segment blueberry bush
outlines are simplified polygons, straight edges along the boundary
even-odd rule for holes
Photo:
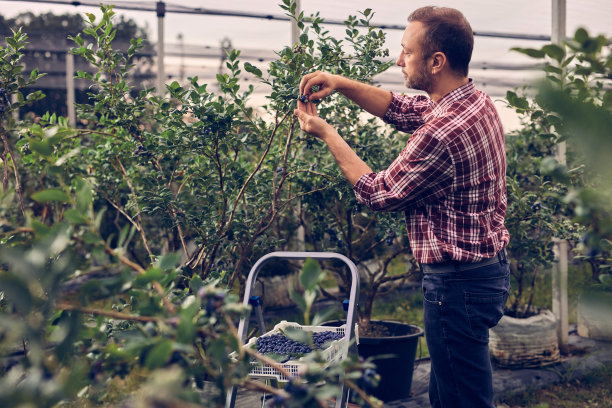
[[[299,81],[305,73],[315,69],[336,70],[366,81],[389,65],[380,61],[383,34],[369,25],[371,11],[363,12],[365,28],[357,28],[357,17],[347,19],[347,46],[324,31],[321,17],[295,15],[296,4],[285,0],[281,6],[303,30],[298,43],[284,48],[266,71],[242,61],[238,50],[229,50],[224,73],[218,74],[216,84],[206,84],[192,77],[188,84],[170,83],[164,96],[155,96],[152,88],[136,91],[129,79],[134,59],[144,42],[133,37],[126,52],[114,49],[113,7],[102,5],[100,15],[86,14],[84,31],[71,37],[75,45],[71,52],[90,63],[91,71],[78,71],[78,77],[90,81],[89,103],[78,105],[79,126],[72,129],[64,118],[50,112],[34,121],[14,119],[12,111],[44,96],[38,91],[25,96],[20,92],[39,78],[37,70],[27,79],[20,77],[26,34],[15,32],[0,49],[0,126],[3,187],[0,200],[0,405],[50,407],[69,404],[96,406],[114,401],[108,384],[136,382],[137,396],[123,395],[147,406],[223,406],[227,390],[237,385],[275,394],[275,406],[320,406],[344,384],[354,390],[372,406],[378,405],[355,385],[364,372],[375,379],[371,364],[351,358],[329,367],[314,352],[307,373],[291,380],[285,388],[271,388],[247,377],[252,360],[269,361],[263,354],[242,346],[236,334],[236,322],[250,311],[238,301],[250,266],[261,254],[291,245],[295,224],[313,220],[314,194],[338,189],[331,198],[340,204],[347,194],[339,173],[327,156],[316,165],[318,143],[297,130],[294,112]],[[357,121],[357,109],[344,101],[328,101],[320,110],[331,119],[365,133],[382,152],[393,139],[375,142],[379,124]],[[254,86],[243,87],[245,74],[271,86],[269,102],[261,115],[247,104]],[[314,227],[307,243],[313,250],[324,246],[322,228]],[[307,319],[315,292],[294,293],[294,298],[302,301]]]
[[[610,40],[602,35],[592,36],[584,29],[578,29],[572,38],[556,51],[556,58],[547,55],[535,54],[536,58],[551,60],[551,73],[546,80],[538,89],[536,99],[542,107],[559,118],[557,129],[561,137],[576,154],[576,162],[584,168],[584,183],[569,188],[563,199],[568,205],[574,220],[586,228],[575,250],[577,259],[590,265],[594,285],[604,290],[610,285],[605,283],[610,277],[612,246],[612,209],[609,204],[612,192],[610,186],[612,172],[606,155],[610,150],[609,126],[612,122],[612,60]],[[568,185],[568,178],[563,176],[570,171],[550,157],[545,169],[559,185]]]
[[[418,269],[411,253],[402,217],[392,213],[374,213],[358,203],[351,188],[340,171],[335,161],[322,142],[306,138],[297,149],[297,165],[308,170],[301,173],[297,181],[302,189],[313,193],[303,197],[299,206],[298,221],[305,229],[306,242],[313,250],[340,252],[352,260],[360,268],[361,290],[358,318],[360,327],[366,329],[371,319],[374,301],[392,291],[408,279],[414,277]],[[370,84],[374,82],[374,76],[388,69],[394,63],[388,59],[389,51],[383,47],[385,33],[370,24],[374,13],[368,8],[359,17],[353,16],[346,20],[346,35],[343,41],[335,40],[314,21],[311,28],[318,35],[317,52],[321,56],[320,61],[313,52],[315,44],[311,41],[303,41],[298,49],[308,71],[319,70],[341,75]],[[375,170],[385,169],[406,145],[407,136],[399,133],[376,118],[364,118],[361,108],[336,92],[317,105],[318,114],[335,127],[351,147]],[[345,265],[327,264],[339,284],[340,294],[334,294],[323,290],[325,295],[340,302],[348,297],[351,276]],[[392,273],[391,266],[396,262],[406,265],[400,273]],[[345,49],[347,45],[354,50],[354,55],[346,54]],[[279,69],[286,70],[292,66],[279,65]],[[362,25],[366,28],[359,30],[358,25]]]
[[[603,36],[591,37],[585,29],[580,29],[562,45],[548,44],[538,49],[516,49],[521,53],[545,62],[544,69],[545,76],[532,99],[508,91],[507,100],[525,119],[525,126],[518,132],[508,138],[508,182],[509,202],[507,223],[511,234],[510,253],[513,260],[512,271],[519,284],[511,299],[511,310],[518,311],[520,304],[527,307],[522,312],[527,312],[532,303],[537,270],[551,264],[554,259],[551,238],[567,239],[574,251],[574,262],[588,262],[592,267],[594,282],[600,282],[599,274],[610,270],[610,174],[609,161],[603,157],[610,144],[609,129],[612,107],[610,42]],[[558,144],[564,141],[567,145],[567,164],[559,163],[555,155]]]

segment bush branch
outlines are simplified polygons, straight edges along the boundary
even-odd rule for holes
[[[13,169],[15,180],[16,186],[15,190],[17,194],[21,210],[24,217],[26,216],[25,211],[25,207],[23,197],[23,193],[22,186],[20,180],[16,162],[14,154],[12,151],[4,128],[0,126],[0,136],[2,139],[4,146],[4,153],[2,156],[4,163],[4,176],[3,183],[4,191],[6,191],[8,184],[8,164],[7,157],[10,155],[11,160],[13,164]]]

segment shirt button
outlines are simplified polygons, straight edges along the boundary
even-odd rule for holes
[[[441,307],[442,303],[440,300],[438,303]]]

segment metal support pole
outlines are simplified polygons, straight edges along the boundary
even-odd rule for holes
[[[66,58],[66,96],[67,110],[68,122],[69,126],[74,127],[76,126],[76,119],[75,98],[74,61],[74,55],[67,51]]]
[[[568,266],[568,245],[566,240],[556,240],[555,245],[555,252],[558,261],[553,268],[552,283],[552,307],[558,323],[557,330],[559,346],[562,352],[568,352],[568,301],[567,288]],[[563,46],[562,44],[566,37],[566,0],[552,0],[552,29],[551,38],[553,43]],[[566,164],[566,142],[561,142],[557,146],[556,158],[560,164]]]
[[[157,13],[158,21],[158,28],[157,51],[157,84],[156,89],[158,95],[163,96],[165,93],[165,78],[164,55],[164,20],[166,9],[166,4],[162,1],[158,1],[156,9]]]
[[[300,31],[296,23],[296,21],[292,20],[291,25],[291,42],[292,46],[299,42],[299,39]],[[296,0],[296,14],[298,17],[301,12],[301,0]]]
[[[305,230],[303,224],[302,226],[300,221],[301,209],[301,202],[298,202],[298,207],[293,211],[298,219],[298,226],[296,230],[296,247],[297,251],[306,251],[305,240]],[[295,20],[291,20],[291,45],[293,46],[297,43],[299,43],[300,30]],[[296,0],[296,14],[298,17],[301,12],[301,0]]]
[[[185,70],[184,49],[184,38],[182,33],[177,34],[177,39],[179,43],[180,57],[179,79],[179,80],[182,85],[185,78]]]
[[[15,109],[12,113],[12,117],[15,122],[18,122],[20,117],[20,114],[19,109]],[[18,100],[17,93],[16,95],[15,93],[11,95],[11,104],[14,104],[18,102]]]

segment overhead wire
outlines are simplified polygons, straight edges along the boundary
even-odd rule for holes
[[[283,21],[291,21],[291,18],[285,15],[214,9],[198,7],[192,7],[166,2],[160,2],[165,4],[165,13],[194,14],[231,17],[256,18],[261,19]],[[474,31],[474,36],[539,41],[551,41],[550,35],[540,35],[517,33],[509,33],[486,31]],[[118,9],[134,11],[153,12],[157,10],[157,2],[152,1],[148,2],[144,1],[129,1],[114,4],[114,8]],[[92,0],[81,0],[77,1],[67,0],[4,0],[2,1],[40,3],[95,7],[99,7],[101,2]],[[379,23],[375,24],[378,28],[389,30],[405,30],[405,25]],[[333,25],[345,25],[345,20],[324,19],[324,24]],[[308,23],[308,17],[304,20]]]

